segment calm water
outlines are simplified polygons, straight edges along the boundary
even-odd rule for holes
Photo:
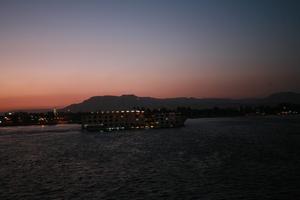
[[[275,199],[300,199],[300,117],[255,117],[251,118],[228,118],[187,120],[185,128],[173,129],[130,131],[105,134],[91,133],[82,133],[78,125],[70,125],[41,127],[37,126],[27,127],[0,128],[0,199],[127,199]]]

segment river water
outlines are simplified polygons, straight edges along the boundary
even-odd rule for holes
[[[173,129],[167,129],[128,131],[107,133],[92,133],[82,132],[79,125],[37,126],[0,128],[0,199],[132,199],[282,199],[300,199],[300,116],[280,117],[265,117],[226,118],[196,119],[188,120],[185,127]]]

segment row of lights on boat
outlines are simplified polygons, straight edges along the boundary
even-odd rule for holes
[[[129,111],[131,110],[125,110],[127,111],[121,110],[123,111],[106,111],[96,112],[98,114],[101,113],[101,114],[108,113],[131,113],[129,112],[134,113],[144,113],[144,111],[137,110],[133,110]],[[94,112],[89,112],[92,114],[96,113]]]
[[[142,129],[146,128],[147,129],[154,128],[154,126],[152,125],[150,126],[138,126],[134,127],[136,126],[129,127],[132,129]],[[111,127],[107,128],[108,131],[117,130],[125,130],[125,127]]]

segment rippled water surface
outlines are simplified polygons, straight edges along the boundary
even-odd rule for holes
[[[86,133],[81,131],[79,125],[41,126],[0,128],[0,199],[127,199],[295,199],[300,199],[300,117],[252,117],[250,118],[228,118],[187,120],[186,127],[175,129],[146,130],[109,133]]]

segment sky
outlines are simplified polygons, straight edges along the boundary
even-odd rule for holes
[[[79,102],[91,96],[133,94],[140,96],[164,97],[235,98],[264,97],[274,92],[287,91],[300,92],[300,1],[278,0],[121,0],[25,0],[0,0],[0,111],[17,109],[62,107],[69,104]]]

